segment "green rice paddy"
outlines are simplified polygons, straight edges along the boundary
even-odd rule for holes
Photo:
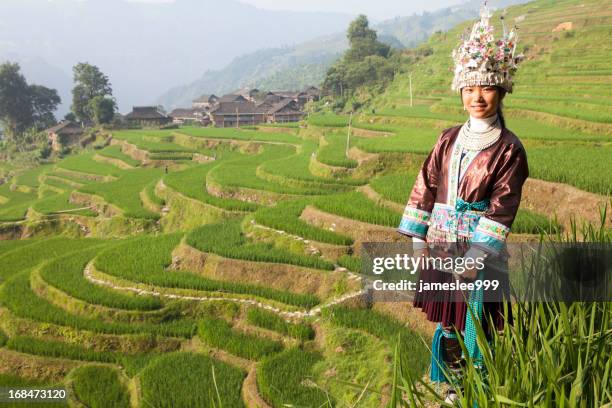
[[[426,346],[432,334],[357,302],[330,306],[329,301],[362,289],[354,274],[363,267],[357,246],[385,227],[396,228],[421,165],[443,129],[466,121],[458,97],[449,91],[449,54],[462,27],[433,35],[427,44],[434,53],[404,67],[389,88],[361,113],[354,114],[347,146],[349,115],[318,112],[299,125],[229,129],[185,127],[165,130],[112,130],[113,144],[97,149],[88,149],[33,168],[0,162],[0,386],[71,385],[75,401],[85,406],[191,407],[196,406],[248,407],[244,386],[273,407],[353,406],[358,398],[365,407],[379,406],[382,394],[389,401],[394,379],[425,378],[430,358]],[[597,2],[539,0],[509,9],[508,19],[527,15],[521,29],[521,46],[529,46],[528,57],[516,78],[516,91],[505,99],[507,126],[522,140],[528,154],[530,177],[577,188],[570,191],[582,197],[605,197],[612,193],[612,142],[609,57],[610,17],[600,13]],[[511,231],[531,235],[562,229],[551,212],[539,209],[537,199],[532,210],[520,209]],[[553,33],[552,29],[565,20],[574,22],[573,34]],[[407,84],[409,72],[412,76],[415,105],[410,107]],[[252,272],[267,277],[256,283],[246,275]],[[402,354],[401,370],[392,360],[395,353]],[[331,293],[321,295],[319,285]],[[597,401],[609,401],[608,393]]]

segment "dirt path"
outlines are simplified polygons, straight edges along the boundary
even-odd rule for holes
[[[247,376],[243,383],[242,394],[243,400],[248,408],[272,408],[259,394],[257,386],[256,373],[256,368],[254,364],[249,371]]]
[[[130,401],[130,407],[141,407],[141,396],[142,394],[140,380],[137,374],[136,376],[128,380],[127,385]],[[127,377],[125,373],[123,374]]]
[[[385,408],[387,407],[390,400],[391,388],[392,390],[391,384],[386,384],[382,387],[381,392],[381,398],[379,406],[381,408]]]
[[[252,299],[244,298],[239,298],[207,296],[190,296],[171,293],[163,293],[153,287],[148,287],[149,289],[138,287],[119,286],[110,281],[94,276],[92,272],[93,265],[91,261],[84,269],[84,278],[97,285],[105,286],[117,290],[130,292],[145,296],[151,296],[162,297],[172,299],[178,299],[194,301],[229,301],[239,303],[247,304],[265,309],[287,318],[301,318],[320,315],[323,308],[327,308],[347,301],[362,295],[363,290],[348,293],[332,299],[307,311],[297,311],[291,312],[282,310],[273,306]]]
[[[194,272],[207,278],[221,281],[245,283],[259,285],[263,282],[268,286],[277,290],[289,291],[294,293],[313,294],[324,300],[332,298],[336,292],[337,285],[342,282],[347,281],[349,285],[346,290],[350,291],[359,289],[359,282],[355,279],[351,279],[352,274],[338,269],[334,271],[322,271],[295,265],[266,262],[258,262],[227,258],[212,254],[202,252],[186,244],[182,243],[173,250],[172,257],[173,261],[172,269]]]
[[[359,137],[370,138],[384,138],[396,135],[393,132],[389,131],[371,130],[352,126],[352,134]]]
[[[398,242],[403,239],[395,228],[366,223],[328,213],[311,206],[307,206],[301,214],[300,219],[310,224],[346,235],[354,239],[353,249],[355,254],[359,256],[361,249],[361,243],[366,242]]]
[[[610,203],[609,199],[604,196],[584,191],[566,184],[550,182],[537,179],[529,178],[526,182],[523,188],[523,195],[521,203],[521,207],[543,214],[553,216],[556,214],[559,222],[564,228],[569,229],[571,217],[575,217],[579,221],[586,221],[598,226],[600,222],[599,208]],[[608,210],[608,218],[606,223],[608,227],[612,226],[612,211]]]
[[[325,332],[320,322],[313,322],[312,325],[311,325],[315,333],[315,335],[314,339],[315,343],[319,348],[320,350],[324,350],[326,347],[326,341]]]
[[[37,356],[5,349],[0,349],[0,374],[7,374],[27,378],[43,380],[50,382],[61,382],[72,369],[86,363],[84,362],[59,358],[45,357]]]
[[[299,345],[299,340],[286,336],[285,336],[280,333],[270,330],[251,325],[244,320],[244,318],[241,318],[234,321],[232,328],[241,332],[258,337],[263,337],[273,341],[281,343],[286,348],[287,348]]]
[[[239,357],[228,352],[224,350],[219,349],[206,346],[205,348],[207,352],[210,357],[231,365],[237,367],[241,368],[242,370],[247,371],[254,367],[255,362],[250,360]]]
[[[133,159],[139,161],[144,165],[148,162],[149,152],[145,150],[140,149],[135,145],[130,143],[125,140],[117,139],[111,139],[111,145],[119,145],[121,148],[121,152],[129,156]]]
[[[338,245],[309,240],[297,235],[292,234],[285,231],[272,228],[259,224],[252,220],[251,225],[252,228],[267,231],[281,236],[288,237],[295,240],[309,245],[307,250],[313,253],[317,251],[324,257],[333,262],[335,260],[341,256],[347,254],[348,246],[344,245]]]
[[[405,206],[385,199],[368,184],[357,188],[362,193],[369,199],[373,201],[378,205],[400,213],[404,213]]]
[[[93,160],[103,163],[112,165],[119,168],[124,170],[128,169],[132,169],[135,167],[119,159],[103,156],[99,154],[95,154],[93,157]]]
[[[376,160],[379,158],[379,154],[373,153],[368,153],[359,149],[353,146],[348,152],[347,157],[357,161],[359,166],[363,165],[364,163]]]

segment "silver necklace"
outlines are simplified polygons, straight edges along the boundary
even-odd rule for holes
[[[470,128],[470,122],[469,120],[461,127],[457,141],[463,149],[477,151],[483,150],[491,146],[498,140],[501,135],[501,125],[499,119],[482,132],[475,131]]]

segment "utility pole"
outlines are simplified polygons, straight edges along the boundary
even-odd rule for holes
[[[236,114],[236,127],[238,130],[239,126],[239,114],[238,107],[235,108]]]
[[[413,107],[413,99],[412,86],[412,82],[411,78],[412,76],[410,72],[409,77],[409,83],[410,101],[410,107]]]
[[[347,139],[345,153],[345,154],[348,159],[350,140],[351,128],[352,124],[352,120],[353,112],[351,111],[350,113],[348,130],[347,135]]]

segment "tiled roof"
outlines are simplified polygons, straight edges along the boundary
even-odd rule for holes
[[[196,109],[192,109],[176,108],[168,115],[174,118],[197,118],[202,112],[202,110]]]
[[[246,98],[251,96],[255,93],[258,92],[258,89],[254,88],[253,89],[249,88],[241,88],[231,93],[237,95],[241,95]]]
[[[284,99],[277,103],[272,106],[267,112],[267,113],[271,114],[276,113],[288,107],[289,108],[293,110],[297,110],[294,105],[295,105],[294,101],[291,99]]]
[[[237,102],[242,101],[246,101],[246,100],[242,95],[236,94],[226,94],[219,98],[219,103]]]
[[[220,102],[217,108],[212,111],[212,115],[230,115],[238,113],[239,114],[248,114],[265,113],[265,111],[256,106],[253,102]]]
[[[212,94],[210,95],[203,95],[193,101],[193,103],[211,103],[219,99],[216,95]]]
[[[77,124],[70,121],[63,121],[52,127],[47,129],[46,132],[51,133],[65,133],[63,134],[72,133],[83,133],[83,128]]]
[[[126,115],[126,119],[130,120],[131,119],[163,119],[168,117],[164,113],[159,112],[158,108],[154,106],[147,106],[145,107],[133,107],[133,111]]]

